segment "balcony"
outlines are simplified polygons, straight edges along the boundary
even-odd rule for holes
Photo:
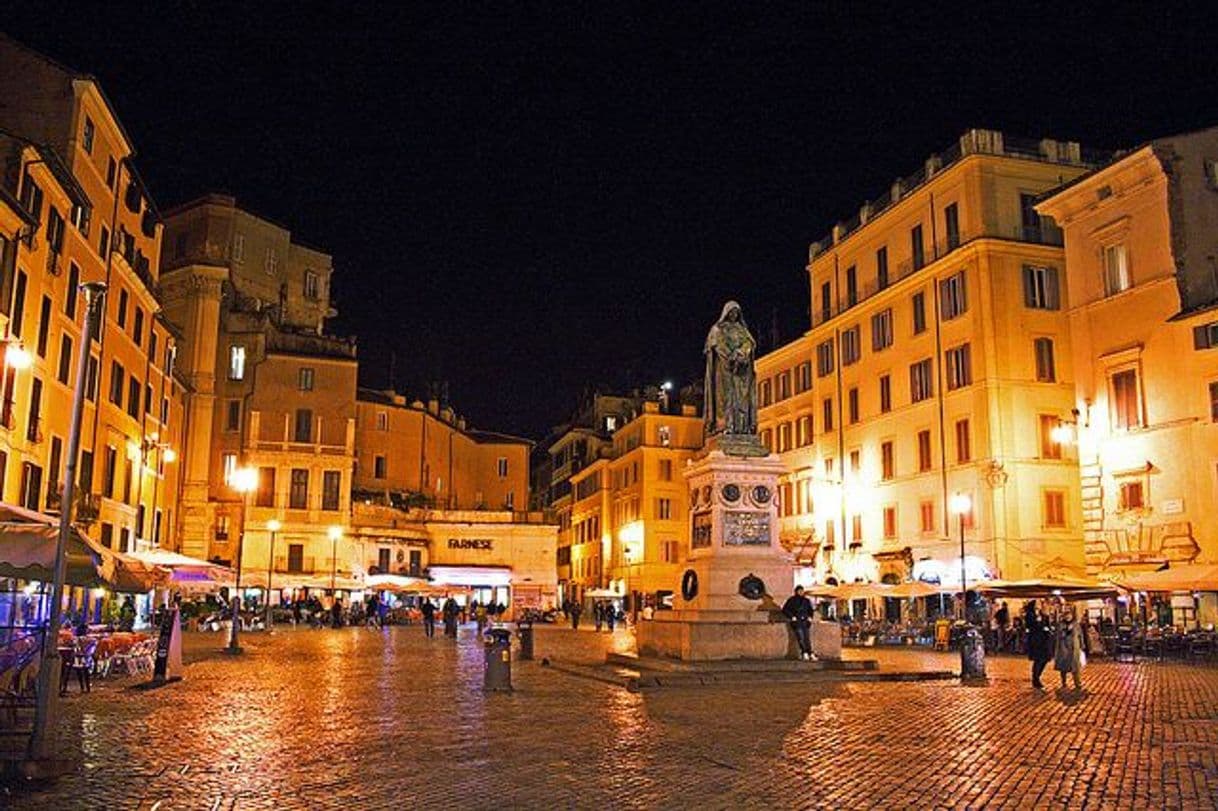
[[[314,557],[304,557],[294,559],[288,556],[280,556],[275,558],[274,573],[279,574],[311,574],[321,571],[330,572],[330,559],[326,558],[321,559],[324,566],[320,571],[317,566],[318,559]]]

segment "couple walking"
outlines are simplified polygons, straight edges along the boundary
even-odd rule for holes
[[[1075,692],[1082,692],[1081,674],[1086,662],[1083,637],[1084,631],[1074,617],[1074,609],[1070,608],[1059,615],[1055,630],[1047,614],[1039,610],[1035,600],[1030,600],[1025,607],[1025,625],[1027,632],[1027,654],[1032,663],[1032,683],[1035,689],[1045,690],[1041,677],[1049,661],[1053,660],[1055,669],[1059,672],[1062,691],[1066,689],[1067,674],[1071,676]]]

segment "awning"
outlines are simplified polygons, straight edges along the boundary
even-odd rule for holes
[[[389,591],[397,593],[415,593],[431,589],[431,584],[426,579],[401,575],[387,574],[379,574],[366,577],[364,581],[366,589]]]
[[[1059,597],[1070,600],[1101,598],[1116,596],[1116,589],[1113,585],[1089,579],[1037,578],[1025,580],[992,580],[980,582],[970,588],[992,596],[1025,599]]]
[[[146,564],[163,568],[172,572],[170,587],[188,591],[213,590],[225,586],[232,587],[235,583],[235,572],[231,568],[207,561],[159,548],[129,553],[130,557]]]
[[[1184,564],[1153,572],[1131,575],[1121,580],[1116,584],[1129,591],[1164,592],[1187,591],[1218,591],[1218,564]]]
[[[433,585],[443,585],[481,587],[510,586],[511,581],[511,566],[469,566],[433,564],[427,568]]]

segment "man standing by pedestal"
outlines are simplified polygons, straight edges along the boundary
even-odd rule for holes
[[[794,593],[784,604],[782,611],[790,622],[800,648],[802,660],[814,660],[815,656],[812,652],[810,636],[810,627],[813,610],[811,602],[804,594],[803,586],[796,586]]]

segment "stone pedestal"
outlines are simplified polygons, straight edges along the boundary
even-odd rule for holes
[[[652,619],[639,622],[637,636],[640,655],[702,660],[786,658],[789,631],[777,611],[794,587],[793,563],[778,543],[777,479],[784,469],[778,457],[726,453],[713,443],[707,453],[695,461],[684,472],[690,492],[690,550],[681,583],[674,584],[674,611],[656,611]],[[764,594],[745,595],[754,578],[763,584]]]

